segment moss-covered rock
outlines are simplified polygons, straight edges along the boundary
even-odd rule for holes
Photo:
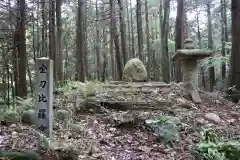
[[[134,59],[129,60],[125,65],[123,72],[123,80],[127,81],[138,82],[144,82],[148,80],[147,71],[142,61],[137,58],[132,58]]]

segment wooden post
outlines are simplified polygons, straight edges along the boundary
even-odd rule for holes
[[[50,59],[46,57],[41,57],[43,58],[38,58],[36,64],[36,90],[35,88],[36,94],[36,121],[37,129],[38,129],[43,133],[50,138],[52,137],[53,125],[53,61]]]

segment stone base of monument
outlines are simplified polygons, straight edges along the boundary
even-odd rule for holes
[[[182,84],[183,90],[183,94],[184,98],[185,98],[192,101],[196,104],[200,104],[202,103],[202,99],[201,99],[197,88],[195,88],[193,83],[191,82],[183,82]]]

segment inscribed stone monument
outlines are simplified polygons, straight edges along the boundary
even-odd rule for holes
[[[52,133],[53,127],[52,123],[53,119],[53,61],[47,57],[37,58],[36,78],[36,123],[38,130],[45,134],[49,137],[52,137]]]

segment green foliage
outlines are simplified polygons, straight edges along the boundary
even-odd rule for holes
[[[161,43],[160,39],[156,39],[155,41],[154,39],[152,46],[153,46],[153,50],[157,53],[160,53],[161,49],[160,51],[159,45],[160,46],[162,45],[159,43]],[[168,50],[170,54],[175,53],[175,41],[174,41],[170,39],[168,39]]]
[[[232,48],[232,42],[225,42],[225,50],[228,52],[230,52]],[[220,52],[222,51],[222,43],[221,43],[216,46],[216,50]]]
[[[177,124],[181,123],[180,122],[180,120],[176,117],[168,116],[162,115],[164,116],[160,116],[155,119],[151,120],[152,119],[148,120],[145,121],[147,126],[148,126],[150,130],[152,130],[159,140],[164,143],[168,144],[173,145],[174,142],[178,139],[179,135],[178,129],[177,128]]]
[[[199,158],[203,160],[239,160],[240,158],[240,143],[238,142],[230,142],[232,141],[226,142],[220,142],[218,137],[216,133],[211,129],[207,129],[207,130],[201,132],[201,140],[199,144],[197,145],[197,149],[200,157]]]
[[[10,160],[39,160],[41,159],[39,155],[33,151],[30,151],[26,152],[0,152],[0,159],[5,158],[9,159]]]
[[[225,64],[229,64],[230,62],[230,55],[228,55],[224,57],[223,56],[213,57],[206,58],[202,60],[201,59],[200,65],[203,66],[207,66],[209,67],[219,65],[225,63]]]
[[[8,122],[19,122],[21,121],[21,117],[24,111],[26,111],[34,107],[34,102],[32,98],[31,97],[26,99],[23,99],[19,97],[16,97],[16,104],[14,105],[12,105],[8,107],[7,106],[2,110],[1,111],[0,115],[3,115],[3,117],[0,117],[0,120],[6,120]]]

